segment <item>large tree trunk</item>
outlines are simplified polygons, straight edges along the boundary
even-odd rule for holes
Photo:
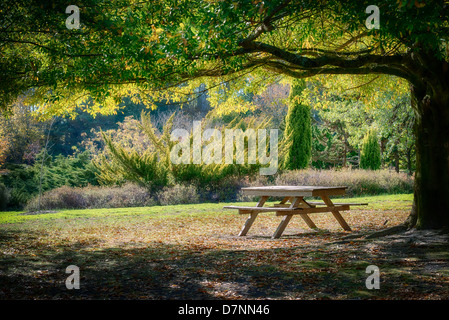
[[[413,209],[408,221],[410,227],[415,227],[419,229],[432,229],[449,228],[449,91],[448,80],[440,73],[441,78],[439,79],[441,86],[427,86],[421,89],[414,87],[412,91],[412,103],[416,116],[415,130],[416,140],[416,167]]]
[[[400,161],[399,153],[398,142],[395,142],[394,151],[394,159],[395,169],[396,173],[399,173],[400,171],[399,163]]]

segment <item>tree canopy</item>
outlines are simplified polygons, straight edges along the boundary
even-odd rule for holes
[[[449,226],[449,215],[444,214],[449,206],[449,79],[448,72],[449,4],[447,0],[386,0],[375,3],[379,13],[378,28],[367,28],[366,20],[371,17],[366,8],[371,4],[357,0],[344,1],[288,0],[269,1],[157,0],[151,1],[129,0],[79,0],[76,5],[79,9],[79,18],[66,13],[67,2],[59,0],[49,3],[45,1],[3,0],[0,9],[0,106],[4,111],[19,94],[27,93],[28,102],[38,107],[39,114],[44,118],[54,115],[73,115],[75,110],[86,110],[91,113],[114,113],[124,95],[151,106],[157,101],[164,100],[176,103],[200,96],[203,92],[193,89],[206,82],[212,108],[221,105],[227,110],[251,107],[241,93],[256,92],[272,79],[282,76],[297,78],[331,75],[362,75],[361,79],[370,82],[379,74],[405,79],[410,87],[412,106],[415,113],[416,159],[416,182],[412,223],[424,227]],[[241,90],[229,90],[229,85],[234,85]]]
[[[126,0],[102,1],[88,0],[78,1],[80,29],[67,29],[66,1],[21,1],[5,0],[1,6],[1,38],[2,52],[0,93],[2,110],[6,108],[17,94],[32,90],[33,101],[43,106],[42,113],[61,114],[74,111],[76,104],[91,112],[112,113],[125,94],[151,105],[154,100],[183,101],[198,83],[207,81],[206,77],[216,77],[208,82],[210,91],[216,92],[215,101],[226,99],[230,101],[229,105],[241,104],[237,97],[223,90],[222,82],[232,80],[247,90],[256,90],[262,82],[253,78],[258,76],[264,80],[281,74],[297,78],[328,74],[369,74],[378,73],[398,76],[414,83],[422,81],[417,73],[422,57],[413,54],[432,51],[440,58],[447,58],[448,17],[448,2],[384,1],[378,4],[380,15],[380,29],[368,30],[365,25],[367,4],[359,1],[304,1],[183,1],[178,0],[148,1]],[[199,80],[188,87],[186,80]]]

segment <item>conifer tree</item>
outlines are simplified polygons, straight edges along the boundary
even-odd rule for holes
[[[377,137],[377,134],[375,130],[370,130],[366,135],[363,141],[361,153],[360,158],[360,168],[365,169],[377,170],[380,169],[381,163],[381,152]]]
[[[288,169],[292,170],[297,169],[303,169],[308,166],[311,158],[312,137],[311,114],[311,108],[301,102],[301,94],[305,86],[305,81],[301,79],[296,79],[293,81],[289,99],[289,109],[286,118],[286,125],[284,138],[285,148],[284,169]]]

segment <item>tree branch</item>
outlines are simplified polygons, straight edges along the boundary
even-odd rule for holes
[[[413,83],[417,83],[417,80],[415,76],[409,73],[405,72],[401,69],[390,65],[376,65],[357,67],[353,66],[327,67],[308,69],[295,68],[294,66],[287,65],[279,61],[270,61],[266,63],[266,68],[272,71],[282,73],[297,78],[305,78],[323,74],[335,74],[333,75],[342,74],[388,74],[403,78]]]
[[[255,40],[262,34],[273,30],[272,22],[281,18],[287,14],[282,14],[274,18],[274,16],[285,8],[291,1],[292,0],[286,0],[273,10],[258,26],[251,35],[244,39],[240,41],[239,45],[243,46],[247,43],[249,43]]]
[[[290,52],[268,44],[257,42],[252,42],[248,44],[245,44],[245,48],[255,51],[258,51],[268,53],[280,59],[300,68],[307,69],[324,67],[328,65],[340,67],[351,68],[362,67],[371,64],[393,65],[405,63],[404,56],[400,54],[388,56],[370,54],[360,55],[352,59],[343,58],[339,56],[337,52],[325,55],[321,55],[316,58],[308,58],[303,55]]]

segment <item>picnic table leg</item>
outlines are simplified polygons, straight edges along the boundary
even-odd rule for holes
[[[249,230],[253,223],[257,217],[258,216],[258,212],[252,212],[251,211],[250,216],[246,221],[243,228],[239,234],[239,236],[245,236]],[[257,205],[257,207],[262,207],[265,203],[268,198],[268,196],[262,196]]]
[[[286,204],[286,202],[290,200],[291,197],[284,197],[283,200],[278,204]]]
[[[285,215],[275,232],[272,237],[273,238],[278,238],[280,237],[290,221],[293,215]],[[291,197],[290,199],[291,203],[289,207],[290,208],[292,208],[297,207],[302,200],[303,197]],[[288,200],[286,196],[283,201],[284,203]]]
[[[331,210],[332,213],[335,218],[339,223],[344,230],[347,231],[352,231],[351,229],[342,216],[338,210]],[[321,195],[321,197],[326,205],[329,207],[333,207],[334,205],[330,199],[327,195]]]
[[[243,228],[239,234],[239,236],[245,236],[249,230],[253,223],[257,217],[258,213],[256,212],[252,212],[254,213],[251,213],[249,218],[246,221]]]
[[[316,229],[317,227],[308,215],[304,213],[305,214],[301,214],[301,212],[299,215],[306,223],[311,229]],[[302,204],[303,204],[310,208],[312,206],[306,202],[303,198],[304,197],[299,197],[292,203],[291,207],[299,207],[301,203]]]
[[[300,216],[306,223],[311,229],[317,229],[317,227],[307,214],[299,214]]]
[[[274,239],[281,237],[282,234],[292,217],[292,215],[285,215],[283,219],[276,230],[272,237],[272,238],[276,238]]]
[[[304,213],[305,214],[299,214],[300,216],[306,223],[311,229],[317,229],[317,227],[308,215]],[[301,198],[301,202],[305,204],[308,208],[312,207],[311,205],[306,202],[303,198]]]

